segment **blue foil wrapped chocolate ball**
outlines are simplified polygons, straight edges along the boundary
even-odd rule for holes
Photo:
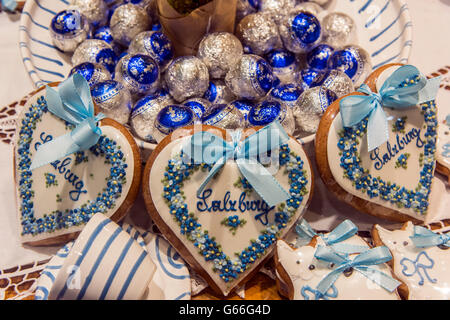
[[[371,61],[370,56],[364,49],[358,46],[354,45],[346,46],[341,50],[336,51],[330,58],[328,64],[328,69],[334,69],[339,70],[347,74],[354,83],[355,87],[359,87],[365,80],[370,73],[372,69]]]
[[[158,114],[156,118],[155,125],[154,137],[158,143],[168,135],[177,129],[186,126],[193,125],[196,121],[196,117],[192,109],[186,106],[180,105],[170,105],[163,108]]]
[[[76,73],[82,75],[86,80],[91,88],[94,85],[100,82],[111,80],[111,75],[109,71],[104,67],[100,64],[86,62],[78,65],[72,68],[70,72],[69,77]]]
[[[325,79],[327,72],[323,71],[316,70],[309,68],[299,71],[296,75],[296,82],[305,90],[309,88],[312,88],[321,85]]]
[[[307,53],[306,60],[309,67],[316,70],[327,70],[328,66],[328,62],[334,51],[334,48],[326,44],[320,44],[316,46],[313,49]]]
[[[225,78],[225,83],[237,97],[250,100],[259,99],[265,97],[272,88],[274,83],[274,75],[271,67],[266,60],[256,55],[248,55],[244,54],[240,62],[230,69]]]
[[[244,127],[245,123],[244,115],[237,109],[231,105],[223,104],[216,104],[207,109],[202,118],[202,123],[208,125],[219,127],[225,129],[239,129]]]
[[[271,65],[274,75],[278,77],[282,83],[290,83],[296,80],[294,76],[298,69],[297,60],[295,54],[283,49],[275,49],[268,53],[266,57],[268,63]]]
[[[55,46],[63,52],[74,52],[78,45],[87,39],[90,29],[89,21],[77,10],[65,10],[56,14],[52,19],[50,25],[50,35]]]
[[[222,80],[213,80],[215,81],[210,81],[210,83],[208,88],[203,97],[205,99],[206,99],[213,104],[227,104],[235,99],[236,99],[236,97],[232,92],[226,85]]]
[[[254,105],[254,103],[248,100],[238,100],[231,102],[229,105],[238,110],[242,113],[244,117],[244,121],[247,121],[247,117],[250,110]]]
[[[248,127],[257,126],[265,126],[275,121],[279,121],[288,134],[293,134],[295,127],[294,119],[292,113],[291,109],[284,104],[280,102],[273,99],[267,99],[251,107],[251,108],[247,116]]]
[[[158,114],[163,108],[169,105],[175,104],[175,102],[166,91],[162,90],[150,95],[146,96],[136,102],[132,111],[130,123],[134,134],[145,141],[152,143],[157,143],[153,136],[155,128],[155,121]]]
[[[289,84],[282,84],[274,88],[270,93],[270,97],[273,99],[285,104],[290,107],[294,107],[299,99],[304,90],[300,85],[293,83]]]
[[[126,88],[128,88],[133,95],[143,95],[155,93],[159,89],[160,83],[160,77],[159,68],[157,64],[150,56],[139,54],[134,55],[128,54],[119,61],[116,68],[116,80],[122,82]]]
[[[183,105],[188,107],[191,108],[194,113],[200,121],[205,113],[211,106],[211,102],[205,99],[199,98],[193,98],[184,102]]]
[[[284,17],[279,28],[281,38],[285,47],[290,51],[296,53],[305,53],[321,41],[321,26],[319,21],[312,13],[305,11],[299,11],[295,10]]]
[[[128,89],[127,89],[119,82],[112,80],[105,81],[95,84],[91,89],[91,95],[100,112],[104,113],[108,117],[122,124],[126,124],[129,119],[132,107],[131,95]]]
[[[102,40],[111,45],[116,55],[120,55],[121,51],[120,46],[115,43],[111,33],[111,30],[109,26],[103,26],[98,28],[93,32],[92,37],[93,39]]]
[[[139,34],[136,37],[131,43],[128,50],[129,54],[143,54],[147,55],[151,57],[157,62],[162,72],[171,62],[174,56],[173,48],[171,42],[162,32],[156,31],[147,31]]]
[[[98,63],[103,65],[111,74],[114,74],[114,70],[117,62],[117,57],[112,47],[107,43],[105,41],[93,39],[89,39],[81,43],[75,51],[72,57],[72,64],[77,65],[84,62]]]

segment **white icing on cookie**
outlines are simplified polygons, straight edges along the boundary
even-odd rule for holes
[[[367,135],[356,138],[356,149],[361,161],[360,167],[368,170],[372,178],[378,180],[377,184],[369,185],[366,191],[367,184],[358,190],[354,184],[355,180],[347,177],[346,170],[341,165],[342,154],[348,152],[347,149],[342,150],[338,145],[341,139],[340,133],[343,129],[340,113],[336,116],[330,127],[327,146],[328,164],[335,180],[345,191],[362,199],[394,210],[419,220],[428,221],[441,210],[439,199],[443,190],[440,186],[435,192],[435,182],[432,178],[435,166],[435,159],[434,154],[426,154],[426,145],[435,145],[435,139],[427,140],[425,134],[427,126],[432,125],[425,121],[421,106],[403,109],[396,109],[383,108],[388,119],[389,135],[389,140],[371,152],[367,152]],[[397,200],[397,191],[403,188],[426,195],[429,189],[419,186],[419,182],[424,176],[431,181],[430,186],[431,192],[429,198],[425,201],[428,203],[427,208],[421,203],[402,196],[401,200]],[[377,81],[378,90],[384,82],[398,67],[391,67],[382,72]],[[379,186],[380,179],[386,184],[396,184],[400,189],[388,191],[382,198],[382,190]],[[429,107],[430,114],[436,114],[436,107]],[[432,170],[425,170],[424,165],[430,165]],[[362,170],[357,176],[364,176]]]
[[[241,187],[234,184],[240,180],[242,176],[234,160],[229,160],[221,170],[209,183],[200,197],[196,196],[198,188],[205,178],[208,172],[195,171],[183,185],[182,190],[186,196],[185,202],[189,211],[197,218],[202,230],[207,230],[210,237],[214,237],[217,244],[221,246],[221,251],[231,259],[237,259],[236,253],[240,253],[251,245],[269,226],[275,223],[275,212],[279,211],[277,207],[268,211],[267,215],[263,214],[262,200],[254,190],[248,193]],[[226,282],[220,276],[220,271],[215,272],[214,268],[218,265],[213,261],[205,261],[205,257],[199,253],[199,248],[184,235],[180,231],[180,226],[168,209],[168,205],[163,195],[164,187],[161,181],[164,177],[169,160],[176,158],[180,153],[183,144],[187,142],[190,137],[184,137],[169,143],[157,156],[151,169],[149,182],[152,202],[164,222],[183,243],[188,251],[203,268],[222,291],[224,295],[228,295],[233,289],[237,281],[248,275],[272,250],[275,246],[274,244],[262,255],[256,259],[256,263],[249,263],[247,270],[239,274],[237,280]],[[308,191],[291,219],[281,231],[280,235],[284,236],[301,215],[305,208],[311,186],[311,173],[307,158],[301,146],[295,141],[291,139],[288,143],[290,150],[300,157],[304,161],[303,169],[308,181],[305,187]],[[273,174],[275,178],[286,191],[290,189],[289,178],[283,166]],[[246,221],[233,230],[223,224],[224,220],[234,215],[238,216],[240,221]],[[240,210],[246,207],[254,207],[250,210]],[[236,210],[230,210],[232,206]]]
[[[101,212],[110,217],[120,208],[128,194],[134,177],[134,160],[132,147],[124,134],[114,127],[110,126],[101,126],[102,138],[94,148],[104,153],[96,155],[89,150],[73,154],[31,171],[29,167],[37,148],[44,143],[70,132],[70,127],[61,119],[48,112],[39,112],[45,109],[45,101],[41,97],[45,94],[41,91],[29,99],[17,121],[18,125],[15,138],[16,187],[17,191],[19,216],[22,226],[22,242],[34,242],[79,231],[94,213]],[[32,121],[32,115],[39,115],[40,120]],[[27,127],[24,123],[34,123],[34,127]]]
[[[408,286],[409,292],[409,299],[416,300],[448,300],[450,297],[450,250],[443,250],[438,247],[420,248],[415,247],[410,237],[414,234],[414,225],[409,221],[404,230],[389,231],[377,225],[375,227],[381,240],[390,250],[393,256],[394,264],[394,272],[397,277]],[[432,230],[438,233],[442,230]]]
[[[297,249],[292,248],[285,241],[277,241],[277,250],[278,262],[286,272],[294,288],[293,300],[314,300],[316,297],[316,288],[320,281],[329,273],[333,270],[333,266],[322,261],[317,260],[314,256],[316,248],[308,245]],[[391,293],[376,284],[354,269],[349,275],[341,274],[325,296],[326,299],[347,300],[396,300],[399,298],[396,292]],[[353,237],[343,242],[356,245],[367,245],[364,240],[357,236]],[[373,266],[373,268],[390,275],[390,268],[385,264]],[[323,244],[318,237],[318,244]]]

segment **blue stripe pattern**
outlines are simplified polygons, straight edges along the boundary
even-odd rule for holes
[[[408,9],[407,5],[405,3],[401,8],[399,13],[397,17],[396,17],[392,23],[391,23],[384,29],[379,33],[376,35],[371,37],[370,40],[371,42],[376,40],[377,39],[392,27],[400,18],[403,12],[404,11]]]
[[[76,261],[74,265],[75,268],[72,270],[76,270],[76,266],[78,268],[83,261],[87,253],[91,247],[93,243],[102,230],[107,224],[111,223],[111,220],[104,220],[97,226],[90,236],[83,249],[81,253],[81,255]],[[67,281],[63,288],[58,294],[56,299],[58,300],[62,298],[66,292],[68,287]]]
[[[186,292],[182,294],[174,299],[175,300],[180,300],[184,298],[185,296],[189,296],[189,297],[191,296],[191,292]]]
[[[412,23],[411,22],[407,22],[409,23],[406,23],[401,32],[398,36],[388,43],[378,50],[374,52],[373,52],[371,56],[374,57],[381,53],[382,52],[387,48],[397,41],[398,40],[399,40],[404,33],[405,31],[408,27],[412,27]]]
[[[387,8],[391,1],[392,0],[388,0],[385,5],[375,17],[370,20],[370,21],[366,23],[365,27],[367,28],[371,26],[383,13]]]
[[[112,244],[114,240],[115,240],[122,230],[120,227],[117,227],[113,234],[110,237],[106,243],[94,264],[89,274],[86,279],[84,284],[77,297],[77,300],[81,300],[84,296],[101,262]]]
[[[166,275],[174,279],[185,279],[191,277],[188,275],[176,275],[171,272],[168,270],[167,269],[162,261],[160,253],[159,244],[159,237],[157,237],[155,241],[156,250],[156,254],[159,265]]]
[[[107,295],[111,285],[126,255],[134,240],[131,237],[130,239],[125,246],[114,267],[107,281],[99,299],[100,300],[104,300],[106,296]]]
[[[134,277],[138,269],[144,260],[144,258],[146,258],[148,254],[144,250],[144,253],[143,251],[133,267],[124,284],[118,296],[117,300],[122,300],[126,293],[130,284]]]

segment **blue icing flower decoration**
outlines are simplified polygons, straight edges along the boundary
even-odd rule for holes
[[[204,260],[213,262],[213,269],[225,283],[235,280],[263,255],[275,243],[280,232],[285,228],[287,223],[295,213],[300,204],[303,200],[303,196],[308,193],[307,189],[308,179],[306,172],[303,168],[303,159],[291,152],[287,144],[280,147],[280,153],[286,156],[280,158],[280,166],[284,167],[289,177],[289,182],[292,189],[298,188],[302,192],[293,194],[292,198],[287,202],[278,206],[274,219],[274,223],[267,225],[257,238],[251,241],[250,245],[236,255],[234,259],[226,255],[221,247],[203,226],[199,223],[194,214],[189,212],[185,196],[182,191],[182,186],[188,178],[198,170],[211,170],[212,165],[201,164],[196,166],[190,161],[186,161],[184,153],[182,153],[169,160],[163,179],[163,197],[171,214],[180,227],[180,234],[184,235],[198,250],[199,254],[203,256]],[[233,229],[241,227],[246,223],[236,215],[224,219],[221,223]],[[250,186],[245,180],[241,179],[242,185]]]
[[[404,154],[400,155],[396,162],[396,168],[400,168],[407,169],[407,161],[410,156],[409,152]]]
[[[58,185],[58,181],[56,180],[56,176],[54,174],[46,173],[45,172],[46,186],[47,188],[51,186],[56,186]]]
[[[392,131],[395,132],[399,132],[404,133],[406,121],[407,117],[405,116],[406,117],[399,118],[395,121],[392,127]]]

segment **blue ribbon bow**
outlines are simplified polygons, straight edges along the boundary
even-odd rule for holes
[[[327,235],[321,233],[317,233],[309,224],[304,218],[296,225],[295,229],[297,234],[302,243],[305,244],[309,243],[314,236],[320,236],[323,240],[327,246],[331,246],[333,250],[337,251],[337,252],[350,254],[351,253],[359,253],[364,251],[368,249],[368,246],[363,246],[340,243],[352,237],[358,232],[358,228],[352,221],[348,219],[339,224],[338,226]]]
[[[410,237],[416,247],[420,248],[424,248],[444,245],[442,246],[450,247],[450,236],[445,234],[439,234],[432,231],[426,228],[419,226],[414,226],[414,234]]]
[[[279,149],[281,145],[285,144],[289,141],[289,137],[282,127],[278,122],[274,122],[241,141],[241,136],[242,132],[238,130],[231,133],[232,142],[227,142],[220,137],[209,132],[201,132],[195,133],[183,147],[183,151],[186,156],[196,164],[200,164],[205,163],[210,165],[214,165],[208,175],[200,186],[197,192],[198,197],[201,194],[208,183],[218,172],[229,159],[234,159],[240,171],[250,184],[266,203],[271,207],[290,198],[289,193],[285,191],[267,169],[260,163],[256,160],[259,155],[272,150]]]
[[[8,11],[13,12],[16,10],[17,6],[17,1],[13,0],[1,0],[1,2],[2,8]]]
[[[320,260],[334,264],[337,267],[324,277],[319,283],[316,288],[318,292],[325,295],[326,293],[339,277],[343,273],[351,268],[361,273],[366,277],[388,291],[393,292],[401,283],[390,276],[370,266],[382,264],[391,260],[392,256],[388,248],[384,246],[377,247],[367,250],[362,253],[357,255],[351,260],[347,254],[339,254],[329,247],[319,245],[316,250],[315,257]]]
[[[365,83],[357,91],[367,95],[353,95],[345,98],[340,101],[340,111],[342,122],[344,127],[351,127],[359,123],[369,115],[367,130],[368,148],[369,152],[378,147],[389,139],[389,135],[388,120],[384,111],[383,107],[398,109],[408,108],[423,103],[434,100],[439,88],[440,77],[435,78],[428,80],[422,75],[416,67],[409,65],[405,65],[396,70],[383,84],[379,93],[373,93]],[[408,81],[409,86],[402,86]]]
[[[57,91],[47,85],[46,90],[46,97],[48,110],[60,118],[76,126],[71,132],[59,137],[40,146],[35,154],[30,168],[32,170],[79,151],[86,150],[97,143],[102,133],[101,129],[96,124],[105,117],[103,114],[94,115],[94,106],[92,100],[89,86],[85,78],[76,73],[74,75],[59,84]]]

